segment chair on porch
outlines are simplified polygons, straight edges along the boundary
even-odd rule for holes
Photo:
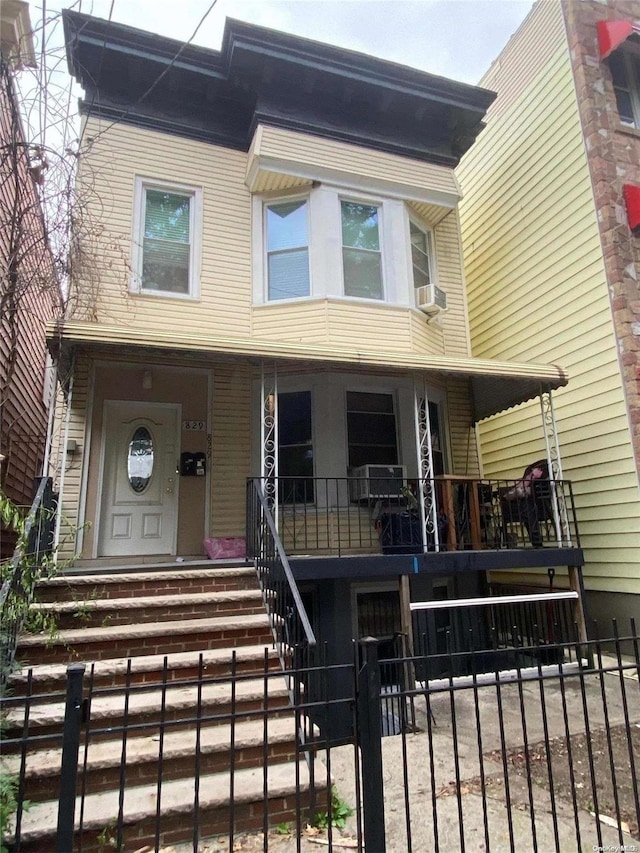
[[[508,541],[510,525],[524,526],[534,547],[543,547],[543,525],[547,522],[554,520],[550,477],[547,460],[543,459],[530,464],[525,470],[521,479],[517,481],[513,487],[498,489],[503,525],[506,541]]]

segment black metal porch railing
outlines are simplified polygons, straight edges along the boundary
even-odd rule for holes
[[[515,550],[527,548],[580,546],[571,482],[564,480],[534,482],[530,493],[523,493],[522,481],[477,479],[465,476],[445,475],[426,481],[417,479],[277,477],[276,481],[278,532],[287,554],[326,554],[363,553],[407,554],[428,551],[477,550]],[[427,493],[435,495],[437,521],[428,520],[426,541],[419,497],[424,485]]]
[[[309,650],[316,646],[316,640],[305,606],[293,575],[273,518],[259,480],[253,479],[247,482],[247,556],[255,560],[264,602],[268,612],[276,646],[283,668],[288,669],[300,663],[292,661],[293,654],[308,655]]]
[[[53,482],[51,478],[41,478],[25,523],[24,533],[18,542],[12,558],[3,575],[0,591],[0,692],[2,692],[8,675],[14,663],[17,639],[26,610],[24,605],[30,603],[33,593],[35,582],[41,571],[43,559],[52,553],[58,495],[53,490]]]

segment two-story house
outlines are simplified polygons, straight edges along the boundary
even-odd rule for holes
[[[52,369],[46,358],[45,324],[60,310],[60,296],[43,218],[39,190],[21,114],[15,75],[23,68],[35,65],[35,49],[27,2],[8,0],[0,5],[0,488],[17,505],[30,506],[34,495],[34,480],[42,474],[53,383]],[[10,557],[15,543],[12,533],[3,529],[0,533],[0,557]]]
[[[227,21],[221,51],[197,47],[68,11],[64,16],[70,70],[85,90],[80,181],[92,187],[94,232],[84,236],[90,268],[76,270],[74,313],[50,332],[52,347],[70,377],[61,433],[66,461],[60,481],[62,516],[80,525],[75,548],[85,567],[175,561],[203,554],[203,540],[253,536],[246,508],[247,483],[265,495],[318,634],[337,655],[350,655],[349,639],[373,630],[363,615],[373,595],[397,613],[401,584],[415,601],[483,596],[490,571],[569,567],[571,585],[577,589],[582,561],[568,485],[559,483],[559,445],[550,394],[568,381],[556,364],[471,357],[458,214],[460,191],[453,170],[478,135],[493,93],[359,54],[235,21]],[[474,426],[483,419],[534,397],[543,401],[544,415],[512,451],[515,460],[532,448],[550,464],[545,517],[504,516],[500,484],[480,481]],[[393,616],[390,634],[401,629],[401,618]]]
[[[577,2],[537,3],[481,82],[498,94],[487,114],[487,126],[475,146],[467,153],[456,173],[465,194],[460,208],[473,352],[479,358],[558,359],[571,374],[571,385],[556,395],[556,413],[562,425],[564,474],[573,481],[585,556],[585,583],[589,615],[606,623],[615,616],[623,623],[638,613],[640,598],[640,384],[639,212],[640,180],[640,2]],[[483,471],[493,477],[516,472],[531,454],[530,441],[522,441],[537,421],[538,407],[529,403],[484,422],[480,428]]]

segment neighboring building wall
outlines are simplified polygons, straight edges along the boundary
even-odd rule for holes
[[[0,411],[0,452],[6,457],[0,465],[0,486],[7,496],[18,504],[30,506],[34,493],[34,479],[41,474],[47,427],[47,405],[44,398],[46,353],[44,328],[58,304],[58,293],[36,186],[30,173],[28,156],[15,93],[11,69],[2,59],[0,65]],[[10,537],[5,533],[2,537],[4,555],[12,547]]]
[[[619,120],[610,71],[606,62],[600,61],[597,38],[597,22],[608,19],[637,21],[640,16],[640,2],[636,0],[617,0],[604,3],[593,0],[565,0],[564,6],[571,59],[576,83],[579,110],[587,149],[611,303],[611,307],[630,422],[637,469],[640,475],[640,296],[638,279],[640,275],[640,234],[633,234],[627,225],[622,188],[625,183],[640,184],[640,131],[622,125]]]
[[[640,574],[637,561],[640,545],[640,498],[624,390],[620,371],[600,234],[561,4],[538,2],[481,83],[498,92],[485,129],[456,172],[465,195],[460,209],[474,356],[554,361],[566,368],[570,385],[554,395],[565,478],[573,480],[581,538],[586,560],[584,573],[587,590],[615,593],[640,592]],[[484,474],[517,476],[529,462],[543,454],[538,403],[518,407],[480,425]]]

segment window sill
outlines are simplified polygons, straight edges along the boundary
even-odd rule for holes
[[[254,302],[251,308],[258,309],[270,308],[280,305],[312,304],[325,303],[342,303],[356,305],[362,305],[375,306],[387,309],[398,309],[405,310],[410,309],[419,311],[415,305],[403,303],[394,303],[383,300],[373,299],[362,297],[355,297],[340,295],[332,295],[330,296],[310,296],[260,302]]]
[[[196,303],[201,302],[200,295],[184,294],[152,290],[134,289],[129,289],[129,296],[146,299],[150,298],[155,299],[167,299],[172,301],[177,300]]]
[[[640,139],[640,128],[631,127],[631,126],[619,123],[615,126],[614,131],[618,133]]]

